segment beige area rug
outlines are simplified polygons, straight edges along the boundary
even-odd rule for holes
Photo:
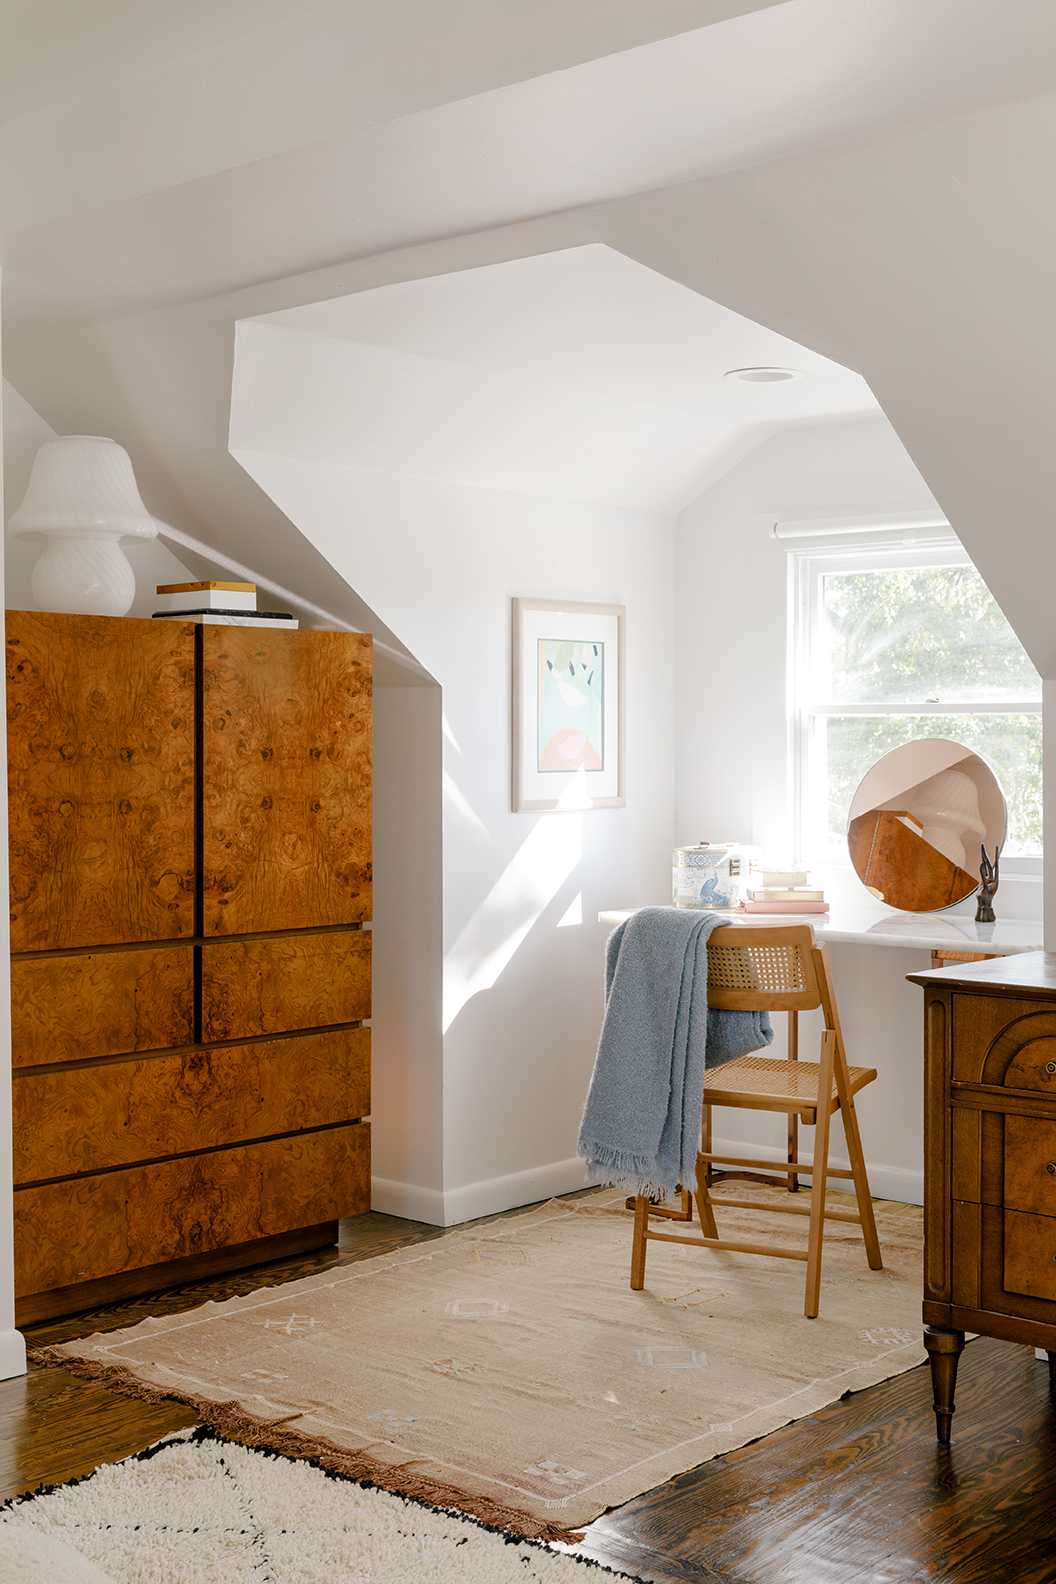
[[[37,1352],[35,1361],[60,1364],[134,1396],[185,1400],[222,1433],[288,1453],[318,1458],[325,1466],[441,1506],[454,1506],[517,1533],[559,1539],[643,1491],[840,1397],[909,1368],[924,1359],[920,1325],[922,1213],[916,1206],[876,1203],[885,1269],[869,1271],[860,1238],[839,1222],[826,1233],[820,1317],[804,1319],[802,1262],[650,1243],[645,1291],[628,1289],[632,1221],[620,1192],[552,1202],[519,1216],[454,1231],[439,1239],[196,1310]],[[790,1217],[725,1210],[719,1228],[789,1241]],[[735,1196],[765,1199],[780,1191],[739,1185]]]

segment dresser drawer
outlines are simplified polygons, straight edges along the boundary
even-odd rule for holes
[[[358,1119],[368,1114],[370,1106],[370,1030],[352,1029],[235,1046],[213,1047],[147,1059],[16,1076],[13,1085],[14,1113],[13,1144],[15,1184],[46,1180]]]
[[[205,1042],[242,1038],[364,1020],[370,1017],[371,933],[358,929],[274,936],[250,941],[208,944],[202,948],[202,1037]]]
[[[1006,1291],[1048,1301],[1056,1301],[1056,1218],[1006,1210],[1004,1217],[1004,1286]]]
[[[189,946],[13,958],[11,965],[12,1024],[12,1065],[17,1068],[190,1044],[194,1039],[193,949]]]
[[[15,1290],[22,1297],[330,1221],[369,1209],[370,1165],[369,1122],[348,1126],[15,1191]]]
[[[1016,1001],[1008,998],[961,995],[952,995],[952,1078],[955,1083],[979,1084],[1038,1092],[1056,1098],[1056,1011],[1051,1004]]]
[[[1008,1115],[1004,1120],[1004,1204],[1007,1209],[1030,1212],[1044,1216],[1056,1216],[1056,1121],[1038,1118]]]

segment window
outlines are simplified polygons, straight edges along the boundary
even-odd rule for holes
[[[807,862],[846,861],[847,814],[855,789],[868,768],[889,749],[918,737],[947,737],[975,750],[992,765],[1004,790],[1009,814],[1004,854],[1019,868],[1037,868],[1042,850],[1041,680],[1017,638],[960,545],[948,546],[792,551],[789,563],[794,607],[791,706],[799,851]]]

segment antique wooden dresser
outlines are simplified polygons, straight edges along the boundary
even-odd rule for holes
[[[16,1293],[20,1324],[333,1242],[339,1217],[369,1208],[369,1039],[371,874],[371,639],[365,635],[7,612],[7,663],[10,818]]]
[[[1056,953],[1030,952],[908,976],[925,991],[925,1259],[923,1315],[934,1388],[939,1440],[949,1440],[957,1361],[967,1330],[1047,1350],[1050,1372],[1056,1363]]]

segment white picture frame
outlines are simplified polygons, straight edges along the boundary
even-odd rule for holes
[[[514,598],[512,602],[512,766],[511,805],[514,812],[605,809],[625,806],[625,606],[542,599]]]

